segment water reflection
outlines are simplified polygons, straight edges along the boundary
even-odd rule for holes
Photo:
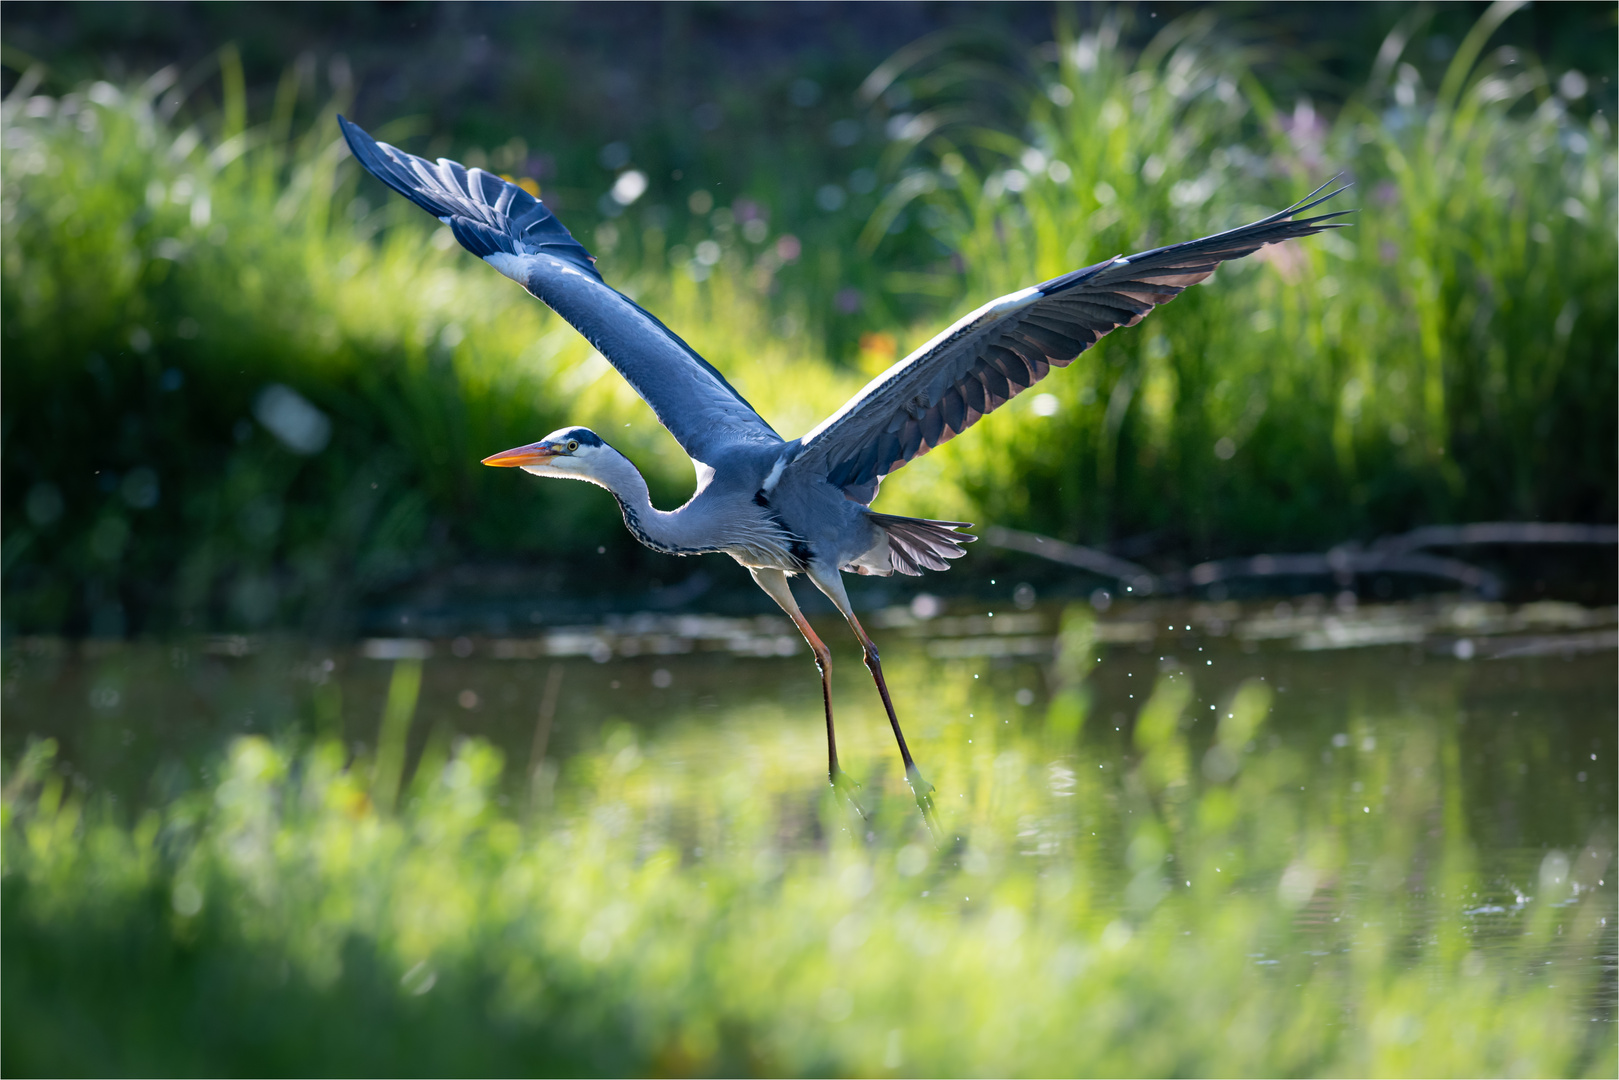
[[[1174,1015],[1199,1071],[1504,1071],[1533,1047],[1581,1047],[1591,1020],[1614,1020],[1614,652],[1589,644],[1613,628],[1612,611],[1443,604],[1350,611],[1325,603],[1274,607],[1114,605],[1102,619],[1089,608],[882,613],[886,666],[920,762],[936,784],[946,843],[935,846],[915,815],[880,707],[852,652],[838,655],[839,748],[870,816],[862,820],[825,801],[818,682],[805,657],[777,655],[782,622],[643,616],[523,638],[377,639],[340,650],[252,637],[121,645],[18,640],[6,649],[6,753],[13,820],[42,822],[16,852],[51,852],[43,808],[75,805],[74,788],[118,796],[111,820],[136,821],[139,807],[213,806],[153,834],[197,846],[165,886],[181,919],[274,879],[261,933],[317,973],[331,958],[316,945],[358,931],[393,951],[405,995],[444,995],[457,941],[527,941],[479,956],[522,995],[531,954],[549,979],[619,971],[615,1002],[679,1001],[705,1024],[730,1022],[725,988],[762,978],[825,1025],[848,1072],[876,1070],[894,1033],[920,1072],[989,1066],[951,1034],[1017,1022],[1002,1047],[1035,1073],[1081,1060],[1109,1072],[1102,1046],[1133,1047],[1127,1071],[1171,1071],[1171,1060],[1138,1056],[1153,1015]],[[21,748],[40,734],[59,739],[57,767],[18,804]],[[772,1032],[774,1060],[817,1072],[791,1021],[749,1012]],[[1607,1060],[1573,1049],[1530,1068],[1564,1072]],[[1329,628],[1405,625],[1399,644],[1364,645],[1376,635]],[[711,989],[693,997],[670,972],[713,971]],[[919,964],[957,973],[935,988],[914,978]],[[1097,1018],[1084,1048],[1073,1040],[1075,1010]],[[1496,644],[1525,637],[1558,644],[1527,653]],[[1473,1044],[1455,1032],[1484,1025],[1502,1041]],[[1233,1007],[1258,1026],[1232,1043]]]
[[[1358,713],[1394,717],[1438,695],[1452,702],[1476,767],[1490,775],[1483,798],[1511,836],[1546,843],[1530,823],[1564,802],[1598,804],[1611,782],[1612,672],[1619,611],[1548,602],[1516,606],[1454,601],[1348,606],[1310,597],[1272,605],[1121,603],[1063,629],[1063,609],[948,611],[941,604],[887,608],[871,616],[889,655],[919,676],[902,708],[928,739],[991,715],[1016,726],[1074,723],[1064,689],[1084,684],[1087,739],[1129,753],[1132,727],[1159,671],[1183,668],[1194,674],[1186,724],[1195,742],[1243,680],[1264,679],[1279,696],[1270,742],[1313,740],[1309,753],[1325,767],[1376,747],[1376,722],[1352,738],[1344,732]],[[241,732],[339,734],[354,747],[374,744],[392,661],[425,660],[422,692],[411,730],[411,759],[433,729],[489,738],[516,760],[524,760],[544,698],[552,701],[555,758],[593,745],[599,731],[618,718],[652,730],[686,717],[754,706],[794,724],[813,722],[818,688],[797,635],[786,619],[641,613],[519,637],[377,638],[330,649],[287,638],[228,635],[165,643],[19,639],[6,645],[4,754],[13,760],[30,737],[53,736],[75,774],[137,801],[153,772],[203,762]],[[855,656],[840,653],[835,683],[840,716],[870,712],[873,695]],[[1569,788],[1569,799],[1541,800],[1526,820],[1521,793],[1531,774],[1566,764],[1545,781]],[[1231,767],[1226,750],[1200,749],[1202,769],[1212,780]],[[941,707],[950,687],[967,683],[956,706]]]

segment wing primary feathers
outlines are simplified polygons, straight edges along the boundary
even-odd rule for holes
[[[975,372],[978,379],[984,384],[990,409],[997,407],[1011,397],[1012,393],[1004,375],[990,365],[982,363]]]
[[[1299,217],[1350,187],[1335,177],[1289,207],[1249,224],[1199,239],[1104,260],[983,305],[880,376],[801,440],[801,450],[788,468],[824,475],[853,498],[872,496],[882,476],[959,433],[1057,367],[1064,367],[1112,330],[1135,325],[1153,309],[1207,278],[1221,263],[1250,254],[1265,245],[1303,237],[1348,224],[1337,219],[1354,210]],[[917,554],[908,559],[926,565]]]
[[[1049,356],[1071,356],[1076,355],[1082,350],[1079,343],[1065,336],[1038,325],[1031,320],[1027,320],[1018,328],[1021,336]]]
[[[626,379],[685,450],[700,462],[716,462],[739,444],[781,445],[782,440],[713,366],[645,309],[604,283],[590,255],[541,201],[520,187],[480,169],[468,169],[444,158],[432,163],[375,140],[344,117],[338,118],[342,133],[359,164],[378,179],[449,226],[457,242],[521,284],[575,327]]]
[[[988,410],[986,406],[984,386],[979,380],[969,374],[958,385],[967,409],[977,416],[970,416],[967,422],[970,424]]]
[[[1111,260],[1065,274],[1041,284],[1038,288],[1046,295],[1053,295],[1091,281],[1108,277],[1110,269],[1120,274],[1131,273],[1143,264],[1154,264],[1189,270],[1190,266],[1156,263],[1165,256],[1177,256],[1187,259],[1199,258],[1205,264],[1196,269],[1212,272],[1218,262],[1244,256],[1267,244],[1314,234],[1332,228],[1344,227],[1347,223],[1332,220],[1356,212],[1352,209],[1301,219],[1296,217],[1346,190],[1352,185],[1344,184],[1319,197],[1319,193],[1337,181],[1336,176],[1295,204],[1258,221],[1196,240],[1162,247]]]
[[[453,228],[457,218],[484,227],[476,247],[468,245],[480,258],[496,252],[518,255],[544,251],[601,280],[591,255],[567,230],[541,201],[521,189],[477,168],[470,170],[444,158],[433,164],[373,139],[357,125],[340,116],[337,121],[351,151],[362,166],[389,187]]]
[[[966,416],[966,407],[959,388],[953,387],[946,391],[939,404],[946,424],[953,434],[964,430],[967,425]]]
[[[1018,351],[1004,344],[989,345],[985,353],[986,359],[995,364],[1010,381],[1017,382],[1021,388],[1032,384],[1039,377],[1034,372],[1032,363]]]

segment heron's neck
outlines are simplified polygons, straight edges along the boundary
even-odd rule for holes
[[[685,519],[683,508],[667,512],[656,509],[651,503],[648,486],[643,476],[629,460],[616,451],[600,464],[591,479],[612,493],[620,505],[626,526],[639,541],[654,550],[674,554],[689,554],[717,550],[710,537],[708,543],[693,533],[694,522]]]

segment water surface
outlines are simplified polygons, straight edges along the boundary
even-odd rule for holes
[[[110,643],[21,638],[5,646],[3,757],[14,764],[31,740],[56,739],[58,774],[122,821],[220,782],[228,749],[243,735],[262,735],[293,759],[314,739],[335,739],[361,772],[376,755],[385,702],[404,672],[421,671],[420,690],[407,706],[404,806],[432,805],[435,778],[469,737],[496,748],[506,767],[491,794],[501,813],[577,836],[588,822],[649,852],[670,844],[698,875],[722,875],[724,866],[775,866],[826,849],[840,831],[887,863],[895,895],[970,911],[980,890],[1034,931],[1042,905],[1068,909],[1065,934],[1086,926],[1104,952],[1155,926],[1182,925],[1193,936],[1245,911],[1246,963],[1350,987],[1357,956],[1400,971],[1556,973],[1584,988],[1558,1007],[1579,1024],[1614,1022],[1615,611],[1546,603],[1514,607],[1443,600],[1364,607],[1310,598],[1267,605],[1148,603],[990,610],[925,601],[871,615],[912,750],[936,788],[939,833],[930,840],[911,798],[873,688],[838,625],[819,627],[833,646],[840,747],[866,816],[826,817],[820,687],[807,652],[784,619],[637,615],[513,638],[373,639],[336,647],[271,636]],[[1007,901],[1024,879],[1044,900]],[[588,961],[599,949],[586,927],[579,946]]]

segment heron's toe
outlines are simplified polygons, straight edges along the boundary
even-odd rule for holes
[[[929,797],[935,789],[931,783],[927,782],[914,763],[907,766],[906,771],[907,782],[919,800]]]
[[[835,768],[830,775],[830,785],[841,801],[849,805],[863,818],[869,817],[856,797],[855,793],[859,791],[860,785],[840,768]]]
[[[931,830],[937,835],[940,831],[932,797],[934,786],[925,779],[914,764],[907,765],[906,772],[907,781],[912,790],[918,806]]]

